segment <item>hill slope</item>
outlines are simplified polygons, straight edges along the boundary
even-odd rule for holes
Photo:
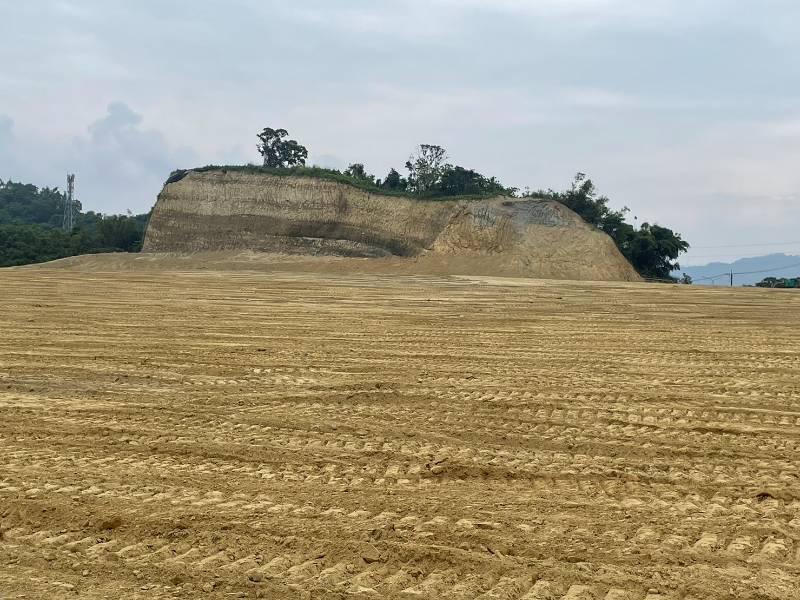
[[[159,196],[150,221],[143,251],[181,253],[242,250],[287,254],[374,257],[414,257],[422,271],[461,274],[478,274],[588,280],[638,280],[638,276],[607,235],[591,227],[560,203],[543,199],[498,197],[481,200],[425,200],[381,195],[334,181],[308,177],[221,170],[189,171],[183,178],[167,183]]]

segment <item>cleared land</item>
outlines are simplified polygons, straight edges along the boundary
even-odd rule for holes
[[[80,273],[72,270],[24,269],[0,271],[0,595],[4,598],[467,598],[546,600],[784,599],[800,597],[800,451],[800,295],[791,291],[721,290],[635,284],[593,284],[290,273]]]

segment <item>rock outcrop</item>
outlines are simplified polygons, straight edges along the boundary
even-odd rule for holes
[[[207,251],[251,250],[270,253],[370,257],[406,257],[419,263],[422,272],[552,278],[592,280],[638,280],[637,274],[608,236],[585,223],[579,216],[561,204],[546,199],[498,197],[481,200],[425,200],[372,193],[337,181],[303,176],[287,176],[221,169],[208,171],[189,171],[180,179],[166,184],[153,211],[144,244],[144,252],[193,253]]]

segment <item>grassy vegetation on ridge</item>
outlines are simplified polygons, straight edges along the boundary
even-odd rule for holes
[[[499,196],[503,194],[493,193],[480,195],[438,196],[431,194],[419,194],[414,192],[402,190],[391,190],[379,187],[370,181],[351,177],[336,170],[313,166],[299,166],[280,168],[265,167],[256,165],[208,165],[203,167],[173,171],[165,184],[178,182],[191,172],[209,172],[213,171],[238,172],[279,176],[293,176],[324,179],[347,185],[378,195],[428,201],[478,201]]]

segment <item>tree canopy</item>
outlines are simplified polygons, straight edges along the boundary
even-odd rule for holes
[[[375,181],[377,186],[387,190],[396,191],[405,191],[408,186],[407,180],[401,176],[399,172],[392,167],[383,181],[379,180]]]
[[[44,225],[60,226],[63,208],[63,195],[55,188],[38,188],[34,185],[0,180],[0,224],[9,224],[32,223]]]
[[[264,128],[257,136],[260,142],[256,147],[263,158],[263,167],[282,168],[300,165],[305,165],[309,151],[295,140],[289,139],[287,130],[283,129]]]
[[[438,194],[448,197],[470,195],[514,194],[516,190],[504,187],[495,177],[487,178],[476,171],[458,166],[445,165],[435,189]]]
[[[364,182],[374,183],[376,178],[372,175],[367,173],[363,163],[352,163],[343,173],[344,175]]]
[[[768,288],[775,288],[796,289],[800,288],[800,277],[790,278],[779,278],[770,276],[763,279],[754,285],[757,287]]]
[[[447,154],[445,149],[441,146],[429,144],[421,144],[416,152],[410,157],[405,166],[409,172],[408,185],[411,190],[423,196],[427,192],[434,192],[440,183],[446,166]]]
[[[148,215],[104,215],[91,211],[83,212],[80,203],[76,203],[75,228],[69,232],[61,231],[64,203],[64,195],[55,188],[38,188],[34,185],[0,181],[0,266],[10,266],[47,261],[80,254],[112,251],[135,252],[140,251]]]

